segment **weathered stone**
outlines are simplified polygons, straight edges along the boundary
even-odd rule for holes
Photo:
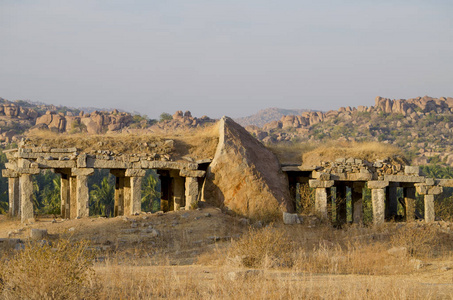
[[[380,225],[384,223],[385,217],[385,189],[383,188],[372,188],[371,193],[372,191],[371,197],[372,195],[373,223],[375,225]]]
[[[135,177],[130,177],[130,183],[131,187],[130,189],[131,195],[130,200],[131,198],[130,214],[134,214],[142,212],[141,211],[141,189],[142,179],[144,179],[140,176],[133,176]]]
[[[294,213],[291,213],[283,212],[283,220],[284,224],[288,225],[299,224],[301,223],[298,215]]]
[[[330,180],[325,181],[319,180],[309,180],[309,186],[312,188],[329,188],[333,186],[335,182],[336,181]]]
[[[208,202],[225,206],[242,215],[258,218],[272,215],[276,217],[280,215],[279,210],[292,211],[293,205],[291,200],[287,178],[280,170],[280,165],[277,157],[249,134],[246,130],[229,118],[223,117],[219,122],[219,141],[214,159],[208,169],[203,187],[203,199]]]
[[[94,174],[94,169],[92,168],[72,168],[71,170],[71,174],[74,176],[90,176]]]
[[[377,181],[368,181],[367,184],[368,188],[371,189],[382,189],[388,186],[389,184],[389,182],[387,181],[381,181],[375,180]]]
[[[33,240],[42,240],[48,237],[48,233],[47,229],[42,229],[32,228],[30,231],[30,238]]]
[[[327,193],[326,188],[316,188],[315,199],[315,210],[318,215],[322,218],[327,219]]]
[[[7,178],[9,178],[18,177],[19,175],[16,171],[8,169],[2,169],[2,177]]]
[[[53,148],[49,150],[51,151],[49,152],[54,153],[68,153],[77,152],[77,148]]]
[[[198,200],[198,196],[199,188],[198,179],[195,177],[186,177],[185,180],[185,198],[186,202],[185,209],[187,210],[192,208],[196,206]]]
[[[405,166],[405,174],[410,175],[414,175],[418,176],[420,173],[419,166]]]
[[[20,178],[20,198],[21,210],[20,208],[21,216],[21,223],[25,223],[28,219],[33,218],[33,204],[32,200],[33,192],[33,184],[31,179],[31,175],[27,174],[22,174]]]
[[[185,177],[204,177],[206,173],[205,171],[199,170],[192,170],[182,169],[179,174],[180,176]]]
[[[142,169],[127,169],[125,172],[125,176],[128,177],[141,177],[145,176],[146,172],[146,170]]]
[[[87,166],[87,154],[81,153],[83,154],[79,154],[77,158],[77,167],[80,168],[86,168]]]
[[[425,222],[434,222],[435,220],[434,200],[434,195],[425,195],[424,198],[424,216]]]
[[[409,175],[385,175],[384,178],[384,180],[388,181],[397,182],[406,182],[417,183],[421,183],[425,182],[425,177],[421,176]]]

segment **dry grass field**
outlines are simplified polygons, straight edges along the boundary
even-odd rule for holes
[[[140,215],[128,217],[64,220],[49,218],[38,219],[34,224],[25,226],[4,216],[0,217],[1,259],[0,278],[1,298],[10,299],[307,299],[453,299],[453,225],[445,222],[426,224],[419,222],[407,223],[389,223],[379,228],[348,226],[340,230],[318,222],[312,217],[306,217],[304,224],[292,225],[254,223],[213,207],[206,207],[199,210]],[[48,230],[48,242],[29,240],[30,231],[37,228]],[[14,239],[21,239],[24,243],[16,243]]]

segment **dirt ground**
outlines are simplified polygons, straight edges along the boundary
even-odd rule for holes
[[[320,291],[329,288],[329,294],[325,297],[338,299],[347,290],[346,298],[361,298],[369,289],[382,291],[385,299],[390,291],[394,291],[394,298],[401,298],[401,289],[411,291],[407,298],[453,299],[453,255],[424,259],[424,268],[415,268],[406,272],[383,275],[314,273],[292,268],[247,268],[230,264],[218,258],[225,254],[233,239],[237,239],[249,232],[250,228],[260,228],[262,224],[253,222],[213,207],[208,207],[196,210],[149,214],[145,213],[134,216],[110,218],[93,217],[73,220],[55,219],[51,217],[40,217],[31,225],[22,225],[19,221],[0,215],[0,239],[21,239],[24,243],[29,239],[31,228],[47,229],[50,241],[62,238],[73,240],[89,240],[91,249],[97,254],[94,269],[97,275],[104,279],[107,285],[111,282],[117,285],[119,279],[114,276],[121,276],[121,284],[126,285],[129,281],[132,289],[139,278],[163,278],[170,273],[171,280],[195,283],[200,290],[207,290],[222,282],[250,281],[254,286],[253,275],[262,283],[304,287],[306,289]],[[290,228],[297,243],[311,243],[322,238],[327,240],[345,235],[344,231],[331,228],[314,229],[305,224],[286,226],[282,224],[274,224],[270,226]],[[2,242],[0,246],[5,251],[16,251]],[[369,298],[375,298],[380,293],[375,293]],[[148,280],[139,284],[150,284]],[[351,294],[357,288],[357,294]],[[305,234],[299,236],[298,231]],[[255,295],[254,299],[262,297]]]

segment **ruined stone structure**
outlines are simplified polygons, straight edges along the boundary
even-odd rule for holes
[[[383,160],[372,162],[351,158],[342,158],[309,168],[295,165],[280,165],[276,156],[267,149],[230,118],[224,117],[219,122],[219,141],[214,158],[208,158],[195,161],[191,159],[172,161],[170,155],[163,155],[140,153],[121,153],[108,150],[91,150],[72,148],[55,148],[23,142],[15,149],[5,151],[8,160],[1,176],[9,178],[9,213],[13,216],[20,216],[23,223],[34,216],[32,200],[33,191],[32,176],[48,168],[61,175],[61,214],[63,218],[87,217],[89,213],[89,201],[88,176],[92,175],[95,169],[108,169],[115,177],[114,216],[137,214],[141,209],[141,183],[147,169],[155,169],[160,176],[162,194],[161,198],[169,210],[190,209],[200,200],[229,208],[242,215],[258,218],[277,213],[292,212],[298,184],[305,183],[315,190],[316,199],[315,210],[321,218],[332,219],[333,213],[338,224],[347,223],[347,201],[351,201],[352,222],[361,223],[363,216],[363,193],[366,186],[371,192],[374,225],[378,225],[396,216],[399,202],[405,208],[406,221],[415,218],[415,192],[424,196],[424,217],[427,222],[434,221],[434,195],[441,194],[443,187],[453,187],[453,180],[439,180],[420,176],[418,167],[405,165],[401,160]],[[329,208],[333,201],[335,208],[334,214]],[[398,188],[404,199],[397,199]],[[165,153],[170,153],[172,148],[165,148]],[[174,144],[171,139],[163,144]]]
[[[337,224],[347,223],[346,201],[351,200],[352,218],[352,223],[361,223],[363,219],[363,195],[365,186],[371,190],[371,195],[373,215],[373,224],[378,225],[397,216],[398,201],[405,208],[405,217],[407,221],[415,219],[416,214],[415,207],[416,192],[424,197],[424,217],[426,222],[434,222],[434,195],[442,193],[444,187],[453,187],[453,180],[437,180],[420,176],[419,167],[396,164],[391,164],[384,160],[379,160],[373,163],[363,160],[351,158],[341,158],[333,162],[324,162],[319,166],[311,168],[303,168],[299,166],[283,166],[283,170],[287,172],[293,197],[295,199],[296,183],[308,183],[310,187],[315,189],[315,210],[320,217],[326,219],[332,219],[332,212],[328,208],[329,201],[333,201],[335,205],[335,220]],[[397,192],[398,188],[402,189],[403,199],[397,199]],[[348,190],[351,198],[347,199]]]
[[[10,207],[9,211],[12,216],[20,216],[22,223],[33,217],[32,195],[33,191],[31,176],[38,173],[42,170],[49,169],[61,175],[61,214],[63,218],[74,218],[85,217],[89,215],[89,192],[87,184],[88,176],[92,175],[95,169],[108,169],[116,177],[114,215],[130,215],[141,211],[141,183],[147,169],[155,169],[160,175],[164,200],[168,201],[170,209],[190,208],[197,200],[199,187],[199,179],[205,175],[205,171],[200,169],[211,161],[185,162],[155,161],[145,155],[141,156],[132,156],[127,154],[112,156],[108,155],[106,151],[98,155],[79,153],[76,148],[57,149],[57,148],[29,146],[22,142],[17,149],[5,151],[9,162],[5,165],[6,169],[2,171],[2,177],[9,177],[9,197]]]

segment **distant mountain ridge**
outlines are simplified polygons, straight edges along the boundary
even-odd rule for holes
[[[292,115],[300,115],[304,112],[313,111],[306,109],[287,109],[277,108],[269,108],[260,110],[256,113],[252,115],[244,117],[234,119],[237,123],[244,127],[247,126],[254,125],[259,127],[263,127],[267,123],[280,120],[283,116]]]

